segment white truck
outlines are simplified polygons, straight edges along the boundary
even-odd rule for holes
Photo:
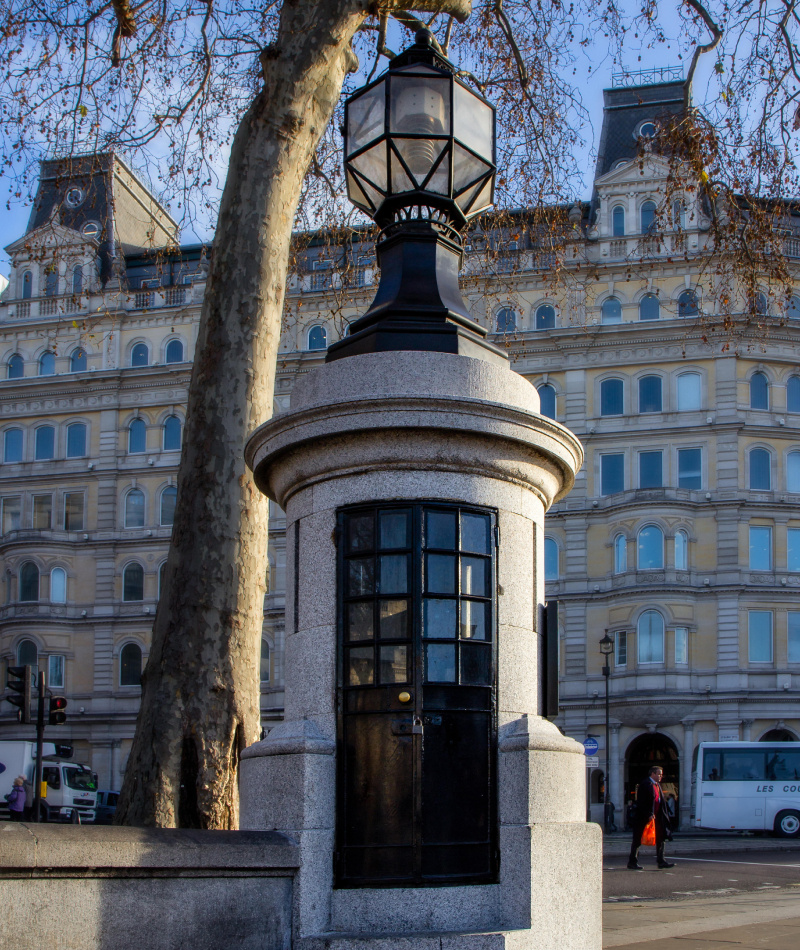
[[[42,769],[43,795],[41,799],[41,821],[73,823],[94,823],[97,800],[97,775],[85,766],[57,755],[55,743],[45,742],[43,746]],[[10,814],[5,795],[11,791],[14,779],[21,775],[33,784],[35,780],[36,754],[36,742],[28,740],[0,740],[0,820],[9,820]]]

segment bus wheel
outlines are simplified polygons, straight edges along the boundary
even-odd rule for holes
[[[777,836],[782,837],[792,838],[800,836],[800,812],[794,811],[782,811],[776,816],[774,829]]]

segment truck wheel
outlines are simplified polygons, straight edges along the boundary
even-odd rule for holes
[[[780,837],[793,838],[800,836],[800,812],[790,810],[780,812],[776,817],[774,828],[776,836]]]

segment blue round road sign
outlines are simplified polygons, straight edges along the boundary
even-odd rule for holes
[[[587,755],[593,755],[597,753],[599,746],[597,740],[593,738],[586,738],[583,743],[586,756]]]

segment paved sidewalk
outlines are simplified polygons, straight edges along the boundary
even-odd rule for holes
[[[776,838],[764,835],[722,833],[718,834],[698,834],[690,832],[675,833],[673,841],[666,843],[667,855],[689,854],[694,852],[717,853],[756,851],[796,851],[800,853],[800,839],[792,839]],[[632,835],[628,832],[618,832],[604,836],[603,847],[604,856],[629,855]]]
[[[755,950],[797,950],[800,945],[800,886],[798,892],[746,893],[723,898],[715,897],[682,901],[651,901],[640,903],[605,903],[603,907],[603,947],[633,950]]]

